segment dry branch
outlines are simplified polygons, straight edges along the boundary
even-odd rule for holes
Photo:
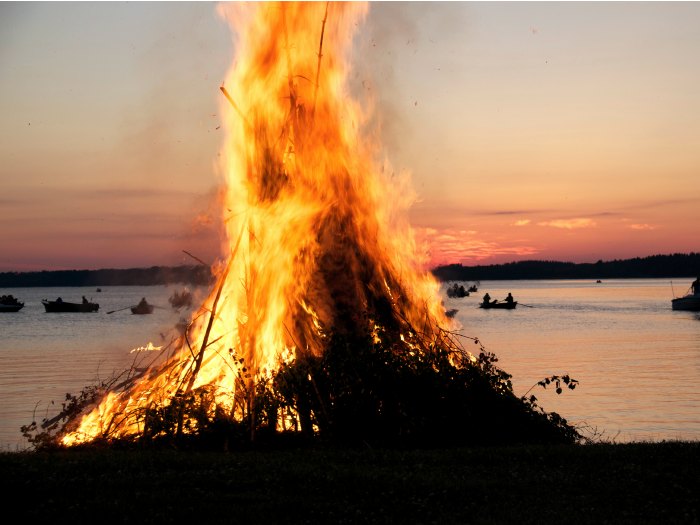
[[[207,267],[208,267],[212,266],[208,264],[199,258],[195,256],[189,252],[185,250],[182,250],[183,252],[200,263],[201,264]]]
[[[252,130],[252,127],[248,121],[245,116],[237,105],[224,86],[222,85],[220,89],[224,95],[242,119],[248,128]]]
[[[329,2],[326,2],[326,6],[325,11],[320,38],[318,56],[317,68],[315,84],[314,91],[314,95],[311,118],[313,123],[315,112],[319,82],[320,70],[322,55],[323,57],[322,51],[325,29],[328,13]]]

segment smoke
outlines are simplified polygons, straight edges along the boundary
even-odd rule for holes
[[[356,37],[355,46],[357,57],[353,63],[356,71],[354,88],[360,100],[364,99],[372,102],[375,106],[376,125],[381,128],[382,143],[392,157],[401,152],[410,141],[412,130],[405,116],[424,102],[412,95],[412,86],[419,77],[428,78],[444,59],[440,51],[446,40],[445,36],[468,30],[467,10],[462,3],[402,2],[371,2],[368,18],[363,28]]]

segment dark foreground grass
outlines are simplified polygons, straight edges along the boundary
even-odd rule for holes
[[[403,523],[407,524],[496,523],[547,523],[558,524],[647,523],[688,524],[699,523],[700,480],[699,465],[700,443],[667,442],[540,447],[536,446],[412,451],[308,449],[220,453],[206,452],[95,450],[0,454],[1,494],[6,515],[17,515],[16,523],[173,523]]]

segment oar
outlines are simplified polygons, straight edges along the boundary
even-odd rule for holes
[[[536,308],[536,306],[530,305],[529,305],[522,303],[518,302],[517,304],[523,306],[532,308]]]
[[[107,314],[111,314],[116,312],[121,311],[135,307],[133,306],[129,306],[124,308],[123,308],[106,312]]]

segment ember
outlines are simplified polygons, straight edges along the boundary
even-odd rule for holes
[[[304,434],[366,438],[358,428],[369,425],[391,437],[429,433],[416,411],[428,412],[439,407],[442,397],[426,391],[431,383],[471,384],[476,375],[492,386],[493,397],[513,399],[508,375],[497,369],[490,355],[471,356],[458,343],[440,301],[438,284],[423,269],[406,216],[411,194],[395,182],[389,184],[390,168],[377,160],[380,153],[373,135],[367,132],[368,115],[350,97],[347,85],[352,37],[369,6],[359,3],[266,3],[226,4],[219,8],[237,34],[237,55],[222,90],[227,134],[223,170],[226,180],[225,215],[227,259],[214,267],[218,280],[210,295],[193,315],[183,335],[161,351],[161,360],[113,387],[95,393],[80,412],[74,410],[57,436],[64,446],[99,440],[130,440],[202,434],[222,426],[253,441],[262,432],[300,432]],[[458,411],[483,399],[469,394],[435,412]],[[464,415],[444,413],[441,419],[461,421],[455,428],[464,429]],[[419,409],[405,397],[421,398]]]

